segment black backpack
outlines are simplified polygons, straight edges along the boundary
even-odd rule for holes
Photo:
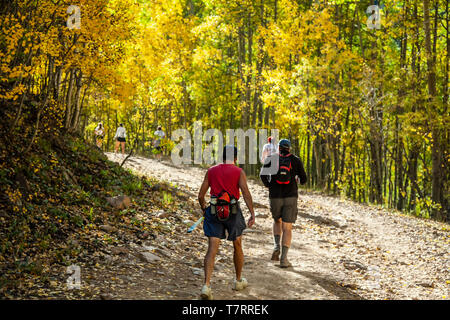
[[[286,185],[290,184],[291,180],[291,173],[292,167],[291,158],[291,154],[283,155],[279,154],[279,170],[275,178],[276,183],[282,185]]]

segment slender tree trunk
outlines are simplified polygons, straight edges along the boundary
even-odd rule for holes
[[[430,0],[424,0],[423,2],[425,41],[425,45],[427,57],[427,75],[429,99],[428,103],[430,109],[428,113],[431,117],[429,118],[432,129],[432,193],[431,197],[433,202],[442,206],[444,205],[443,196],[444,185],[443,182],[443,154],[441,136],[441,131],[438,126],[435,115],[438,108],[436,81],[435,58],[436,52],[432,50],[431,36],[430,11]],[[444,207],[440,210],[436,209],[432,209],[432,216],[442,220],[444,212]],[[437,24],[433,27],[437,28]]]
[[[70,76],[69,80],[69,84],[66,97],[66,104],[65,123],[64,128],[68,130],[70,126],[70,122],[72,115],[72,94],[75,78],[73,69],[72,68],[69,72]]]
[[[75,106],[74,110],[72,114],[72,118],[70,121],[70,131],[74,133],[78,125],[81,108],[82,102],[81,98],[82,82],[82,73],[79,69],[79,73],[76,77],[76,82],[75,102]]]

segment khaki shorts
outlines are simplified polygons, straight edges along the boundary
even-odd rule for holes
[[[298,210],[297,201],[298,203],[298,197],[291,197],[289,198],[276,198],[270,199],[270,207],[273,219],[277,220],[281,218],[283,222],[291,223],[295,223],[297,218]]]

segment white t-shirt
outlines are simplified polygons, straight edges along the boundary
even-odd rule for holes
[[[99,136],[103,136],[104,134],[103,126],[102,128],[100,128],[97,126],[95,130],[95,134]]]
[[[268,143],[263,146],[263,149],[261,159],[263,163],[265,159],[265,158],[277,152],[278,151],[276,147],[276,146],[271,143]]]
[[[159,138],[161,139],[165,137],[165,133],[161,130],[156,130],[154,133],[154,135],[161,137]]]
[[[126,131],[124,127],[118,127],[116,133],[114,137],[115,139],[118,138],[126,138]]]
[[[154,143],[154,146],[157,147],[160,145],[161,141],[161,138],[162,140],[165,136],[165,133],[161,130],[156,130],[154,133],[155,136],[159,136],[158,137]]]

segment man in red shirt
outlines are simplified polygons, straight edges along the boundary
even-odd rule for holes
[[[212,167],[208,170],[205,176],[199,192],[198,199],[201,207],[204,212],[204,223],[203,228],[205,234],[209,239],[207,252],[204,261],[204,265],[205,281],[201,293],[201,298],[210,300],[213,298],[210,285],[210,281],[214,265],[215,259],[221,239],[226,239],[233,242],[234,250],[234,261],[236,276],[233,285],[233,290],[243,290],[248,284],[246,279],[241,276],[242,269],[244,262],[244,257],[242,247],[242,234],[246,226],[244,218],[238,202],[240,194],[239,189],[251,214],[247,227],[251,228],[255,221],[255,214],[251,195],[247,183],[245,172],[240,168],[236,166],[237,156],[237,148],[233,146],[225,146],[223,152],[223,163]],[[211,201],[209,207],[205,200],[206,191],[210,188]]]

